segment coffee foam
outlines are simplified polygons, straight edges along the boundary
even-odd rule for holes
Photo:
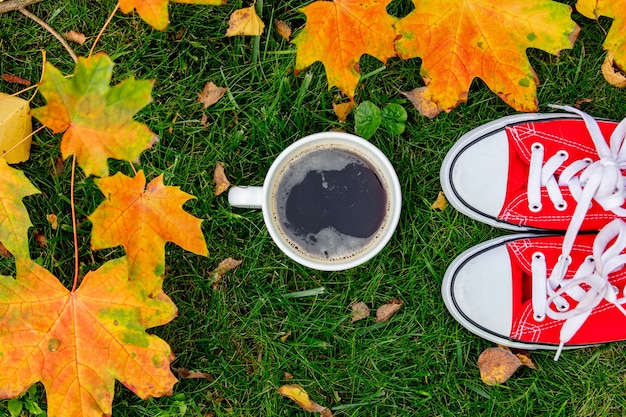
[[[368,157],[351,147],[331,143],[322,145],[313,146],[294,155],[279,169],[278,180],[274,183],[271,195],[273,217],[273,221],[282,240],[295,250],[299,255],[317,262],[328,263],[341,263],[360,256],[376,244],[387,228],[387,223],[391,214],[391,200],[387,198],[386,211],[381,226],[375,235],[364,238],[360,238],[344,234],[331,227],[324,228],[315,234],[311,233],[304,237],[296,235],[280,221],[280,217],[286,219],[285,207],[289,193],[282,193],[286,189],[291,190],[294,186],[302,182],[310,171],[322,171],[341,170],[353,163],[366,166],[374,172],[390,198],[390,186],[386,177],[370,162]],[[303,157],[307,158],[304,164],[296,166],[293,164]],[[328,159],[328,152],[341,151],[341,153],[335,152],[332,159]],[[322,248],[321,242],[325,242]]]

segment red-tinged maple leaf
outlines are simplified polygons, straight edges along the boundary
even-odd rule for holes
[[[474,78],[480,78],[509,105],[520,111],[537,111],[536,91],[538,79],[528,60],[526,53],[527,48],[537,48],[556,55],[562,49],[572,47],[580,28],[570,18],[571,10],[569,6],[549,0],[512,0],[504,2],[489,0],[413,0],[416,9],[399,21],[396,27],[401,36],[396,43],[398,55],[403,59],[422,57],[421,74],[427,86],[415,92],[426,108],[439,108],[432,115],[441,110],[449,112],[460,103],[466,101],[470,85]]]
[[[60,145],[63,159],[75,154],[78,163],[87,175],[107,176],[109,172],[107,158],[112,158],[130,161],[138,160],[140,153],[151,146],[156,137],[147,126],[133,120],[133,115],[151,101],[151,92],[154,81],[148,80],[135,80],[132,76],[113,87],[108,86],[111,80],[113,63],[106,54],[100,53],[87,58],[79,57],[73,77],[67,78],[49,62],[45,63],[44,74],[39,90],[46,99],[47,105],[32,110],[32,114],[55,133],[65,132]]]
[[[49,417],[99,417],[111,415],[115,379],[119,381],[142,398],[169,395],[176,380],[169,367],[173,356],[167,343],[155,336],[145,333],[146,329],[168,323],[176,316],[176,307],[160,289],[150,295],[128,277],[125,257],[108,262],[97,270],[88,273],[77,290],[70,292],[49,272],[32,261],[17,261],[17,279],[0,275],[0,385],[0,399],[14,398],[22,394],[34,383],[41,381],[46,391]]]
[[[193,197],[176,187],[164,185],[162,176],[155,178],[146,187],[146,179],[142,170],[133,178],[118,173],[111,177],[97,179],[96,183],[106,198],[89,218],[93,225],[91,243],[93,249],[102,249],[123,245],[129,260],[130,276],[137,280],[141,274],[147,279],[161,276],[164,272],[165,256],[165,241],[174,242],[185,249],[200,255],[208,256],[208,250],[200,226],[201,220],[184,211],[182,205]]]
[[[390,16],[385,10],[392,0],[337,0],[333,1],[316,1],[301,9],[307,18],[306,26],[292,41],[297,47],[295,71],[299,72],[317,61],[321,61],[325,68],[329,87],[337,86],[343,93],[352,98],[360,77],[358,66],[359,59],[364,54],[368,54],[384,62],[395,55],[394,42],[397,33],[394,28],[397,18]]]
[[[23,197],[39,193],[32,183],[26,178],[23,172],[13,168],[8,165],[4,158],[0,158],[0,226],[0,240],[9,251],[17,258],[29,258],[28,237],[27,231],[32,225],[27,211],[22,201]]]
[[[624,71],[626,71],[626,0],[579,0],[576,4],[576,9],[585,16],[597,20],[601,16],[611,17],[613,20],[611,27],[603,44],[603,48],[613,53],[615,64]]]
[[[158,30],[165,30],[169,24],[168,5],[168,0],[120,0],[120,10],[126,14],[130,13],[135,9],[141,18],[152,27]],[[194,4],[199,5],[222,5],[226,3],[226,0],[172,0],[178,3]]]

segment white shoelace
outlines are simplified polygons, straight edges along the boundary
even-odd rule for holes
[[[592,255],[587,257],[577,270],[572,278],[558,280],[553,272],[550,277],[546,276],[546,264],[544,255],[540,252],[534,253],[531,261],[532,277],[532,303],[536,321],[543,321],[546,316],[556,320],[565,320],[560,332],[560,343],[554,360],[559,358],[562,348],[576,333],[584,323],[594,308],[598,306],[603,299],[614,305],[626,316],[626,310],[623,306],[626,302],[626,293],[619,298],[618,289],[609,282],[609,274],[621,270],[626,263],[626,254],[621,253],[626,247],[626,223],[620,219],[615,219],[607,225],[599,232],[594,241]],[[576,307],[571,309],[563,307],[560,300],[564,300],[565,294],[577,301]],[[552,308],[553,303],[556,309]]]
[[[555,174],[568,158],[567,152],[562,151],[551,157],[544,163],[543,147],[540,143],[532,144],[530,167],[527,192],[530,210],[541,211],[541,187],[546,187],[550,200],[557,210],[566,210],[566,205],[559,187],[567,186],[577,204],[564,237],[561,254],[549,278],[546,277],[545,257],[539,252],[533,255],[532,264],[533,286],[532,298],[536,321],[542,321],[546,315],[554,319],[565,320],[560,337],[560,344],[554,360],[557,360],[563,347],[580,328],[594,308],[604,299],[613,303],[626,315],[626,311],[621,305],[626,299],[617,300],[613,287],[608,283],[608,274],[622,268],[626,259],[620,252],[626,247],[626,223],[618,219],[605,227],[598,235],[594,243],[594,258],[589,258],[579,268],[573,278],[566,280],[564,278],[571,260],[570,253],[586,214],[593,199],[606,210],[612,212],[621,217],[626,217],[626,209],[621,207],[626,199],[626,180],[620,172],[626,168],[626,118],[620,123],[612,134],[608,146],[595,119],[580,110],[567,106],[550,106],[575,113],[582,117],[594,143],[599,157],[597,161],[589,159],[575,161],[563,169],[557,181]],[[565,293],[578,302],[577,306],[570,310]],[[603,252],[610,240],[619,235],[620,239],[605,252]],[[587,284],[590,289],[586,292],[580,284]],[[551,309],[550,304],[555,304],[558,312]],[[611,236],[607,241],[605,236]]]

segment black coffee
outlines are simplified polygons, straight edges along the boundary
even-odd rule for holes
[[[379,176],[364,159],[358,155],[343,148],[326,146],[315,150],[305,152],[294,158],[284,170],[280,181],[276,189],[277,219],[283,235],[296,250],[305,256],[322,261],[336,261],[345,260],[360,253],[375,241],[389,211],[387,192]]]

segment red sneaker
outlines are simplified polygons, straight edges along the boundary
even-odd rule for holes
[[[505,117],[472,130],[459,139],[444,159],[440,175],[444,192],[449,202],[463,214],[493,226],[520,231],[565,231],[570,226],[574,235],[580,230],[598,230],[616,217],[626,218],[626,181],[623,175],[626,168],[626,146],[622,146],[626,133],[626,120],[619,124],[611,121],[599,121],[575,108],[552,106],[576,114],[524,114]]]
[[[626,298],[624,293],[626,284],[626,222],[616,218],[596,234],[581,234],[576,237],[563,272],[558,269],[564,237],[520,234],[493,239],[468,250],[455,259],[446,272],[442,287],[443,298],[446,306],[455,319],[474,334],[499,344],[524,349],[557,349],[555,361],[563,348],[576,348],[626,339]]]

